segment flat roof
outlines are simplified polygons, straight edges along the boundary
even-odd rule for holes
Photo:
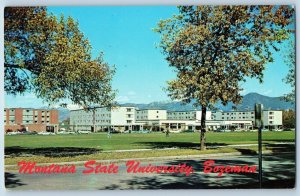
[[[25,108],[19,107],[17,108],[4,108],[4,110],[17,109],[30,110],[59,110],[55,108],[52,109],[48,108],[49,109],[43,108]]]
[[[165,109],[160,109],[153,108],[149,109],[137,109],[137,111],[151,110],[164,110],[168,111]]]

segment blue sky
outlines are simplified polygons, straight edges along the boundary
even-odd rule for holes
[[[93,48],[92,53],[95,58],[101,50],[104,52],[104,59],[111,64],[115,65],[117,69],[113,81],[113,88],[118,90],[117,101],[124,103],[130,102],[135,103],[147,103],[155,101],[164,101],[169,100],[166,93],[161,89],[166,86],[166,81],[175,77],[175,74],[168,65],[160,51],[161,50],[154,45],[159,42],[159,34],[153,32],[152,30],[160,19],[166,19],[177,13],[177,8],[173,6],[149,7],[142,7],[138,6],[132,7],[125,6],[113,7],[104,6],[102,7],[48,7],[48,11],[58,16],[62,13],[66,16],[71,16],[76,20],[78,20],[80,29],[89,40]],[[281,53],[273,53],[275,62],[271,64],[267,64],[264,74],[264,83],[260,84],[256,79],[248,79],[246,83],[241,84],[244,88],[243,94],[254,92],[269,96],[280,96],[291,91],[291,87],[281,81],[287,74],[288,68],[283,61],[286,47],[282,47]],[[5,95],[5,107],[39,107],[47,105],[33,95],[29,93],[22,96],[15,96]]]

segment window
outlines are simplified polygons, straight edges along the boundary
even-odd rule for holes
[[[159,111],[156,112],[159,113]]]
[[[159,116],[155,116],[158,118],[159,118]]]
[[[273,121],[269,121],[269,124],[273,124]]]
[[[269,119],[274,119],[274,117],[273,116],[269,116]]]
[[[127,108],[127,112],[131,112],[132,109],[131,108]]]
[[[269,112],[269,115],[273,115],[275,113],[273,112]]]

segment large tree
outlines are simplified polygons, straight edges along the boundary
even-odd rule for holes
[[[287,48],[287,54],[285,58],[285,62],[288,66],[289,68],[287,76],[284,79],[284,81],[288,84],[290,84],[292,88],[292,92],[289,93],[284,96],[284,99],[289,102],[295,103],[295,99],[296,95],[295,93],[296,77],[295,73],[296,61],[296,56],[295,43],[295,39],[292,39],[289,43],[288,47]]]
[[[115,91],[112,91],[111,82],[114,72],[114,68],[104,61],[102,52],[97,59],[92,59],[91,54],[91,46],[83,33],[79,30],[78,23],[71,17],[66,18],[62,15],[58,18],[47,12],[46,7],[7,7],[5,10],[4,21],[5,37],[5,62],[4,66],[5,88],[6,93],[15,95],[27,92],[34,92],[40,98],[50,103],[56,103],[64,101],[69,98],[73,103],[87,108],[92,105],[110,106],[115,96]]]
[[[283,128],[287,129],[291,128],[295,128],[296,126],[296,120],[295,111],[290,109],[291,110],[287,110],[283,111],[283,115],[282,120]]]
[[[207,109],[213,106],[219,100],[225,105],[231,101],[237,105],[243,97],[239,93],[243,90],[239,85],[239,81],[245,81],[246,77],[257,78],[261,83],[263,80],[263,72],[266,63],[273,61],[272,56],[272,49],[279,50],[277,43],[288,38],[289,30],[285,28],[293,21],[293,8],[289,6],[179,6],[179,13],[171,18],[160,21],[155,31],[161,34],[161,41],[159,45],[170,66],[174,67],[177,72],[177,78],[168,82],[167,89],[171,98],[187,103],[196,100],[195,106],[201,106],[202,109],[200,142],[201,150],[205,150],[206,114]]]

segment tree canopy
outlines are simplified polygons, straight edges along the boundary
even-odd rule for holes
[[[67,99],[71,100],[75,104],[85,107],[95,104],[103,106],[107,106],[111,105],[115,96],[115,92],[111,86],[111,82],[115,69],[103,60],[103,53],[100,53],[96,59],[92,59],[91,52],[91,46],[88,40],[79,29],[79,24],[70,17],[66,18],[62,15],[58,18],[47,12],[46,7],[5,7],[4,21],[5,61],[4,67],[5,87],[6,93],[15,95],[27,92],[34,92],[40,98],[50,103],[57,103]]]
[[[161,41],[159,45],[170,66],[174,67],[177,72],[177,78],[168,82],[167,90],[171,98],[187,103],[196,100],[195,105],[200,105],[202,108],[201,129],[201,149],[205,149],[205,116],[206,110],[219,100],[225,106],[229,101],[238,104],[242,99],[240,93],[243,89],[239,86],[239,82],[245,81],[246,77],[257,78],[261,83],[263,80],[263,72],[266,63],[273,61],[272,54],[272,50],[280,50],[276,44],[289,37],[289,31],[286,27],[293,22],[293,8],[289,6],[178,6],[179,14],[165,20],[160,21],[155,31],[161,34]]]
[[[295,41],[294,39],[290,41],[287,50],[288,50],[287,54],[285,58],[285,62],[288,66],[289,68],[287,76],[284,79],[284,81],[288,84],[290,84],[292,88],[292,92],[289,93],[284,96],[284,99],[289,102],[295,103],[296,93],[295,95],[296,77],[295,72],[296,62],[296,58]]]

